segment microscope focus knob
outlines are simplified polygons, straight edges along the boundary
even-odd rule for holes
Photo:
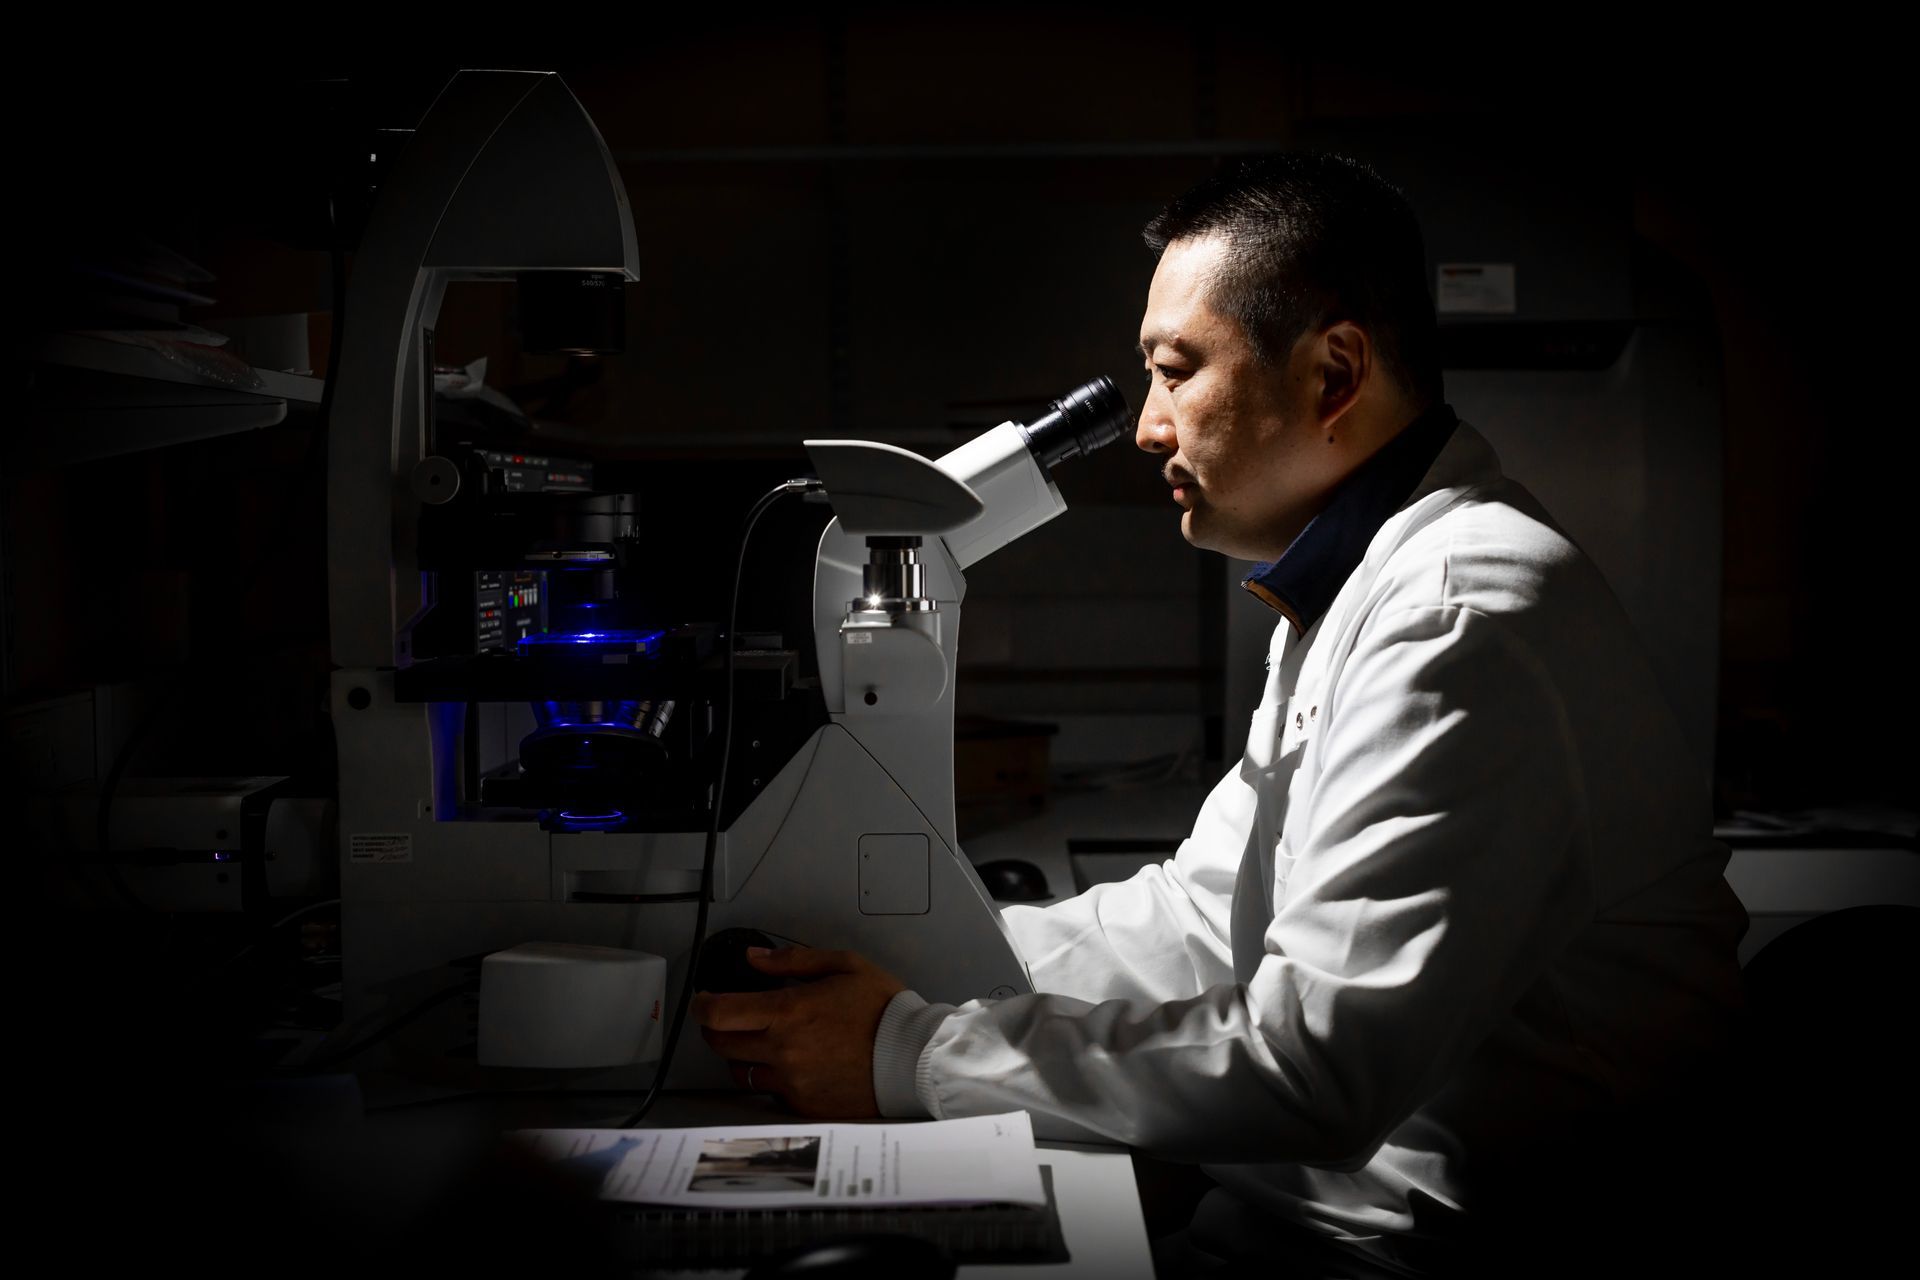
[[[439,505],[451,501],[457,494],[461,486],[461,474],[459,469],[449,458],[433,455],[421,459],[413,468],[410,477],[410,487],[417,500],[430,505]]]
[[[753,967],[745,954],[748,947],[777,948],[780,944],[766,934],[750,928],[728,928],[708,937],[701,948],[695,971],[696,989],[719,993],[769,990],[793,984],[788,980],[763,973]]]

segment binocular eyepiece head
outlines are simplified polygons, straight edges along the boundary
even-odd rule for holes
[[[1110,378],[1102,375],[1076,388],[1049,404],[1047,412],[1030,424],[1017,424],[1041,467],[1048,469],[1069,458],[1085,455],[1126,435],[1134,423],[1128,402]]]

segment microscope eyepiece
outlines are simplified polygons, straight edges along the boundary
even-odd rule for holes
[[[1051,402],[1046,413],[1031,424],[1019,424],[1031,452],[1044,468],[1048,469],[1069,458],[1085,455],[1124,436],[1132,425],[1132,413],[1125,398],[1109,377],[1101,375]]]

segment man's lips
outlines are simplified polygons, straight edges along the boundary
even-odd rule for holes
[[[1171,487],[1173,500],[1185,508],[1197,494],[1197,485],[1192,477],[1183,473],[1168,470],[1162,474]]]

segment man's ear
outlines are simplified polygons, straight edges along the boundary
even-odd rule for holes
[[[1331,435],[1335,425],[1355,404],[1372,372],[1374,353],[1373,345],[1366,331],[1350,321],[1339,321],[1321,333],[1317,346],[1319,393],[1318,412],[1322,426]]]

